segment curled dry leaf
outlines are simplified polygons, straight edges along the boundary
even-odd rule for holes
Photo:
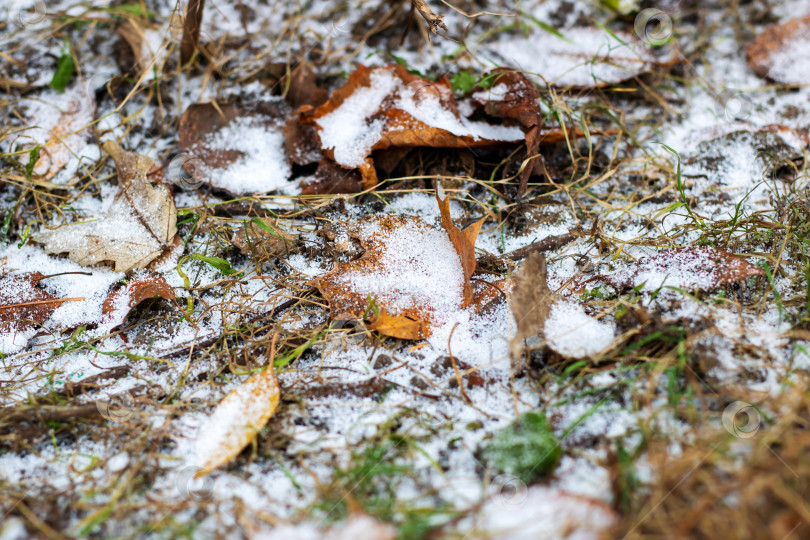
[[[155,275],[154,276],[138,277],[131,279],[123,286],[116,289],[107,296],[102,306],[102,325],[118,326],[122,324],[131,310],[144,301],[156,297],[171,300],[175,299],[174,291],[163,276]]]
[[[810,60],[807,53],[810,48],[810,14],[806,16],[770,26],[757,36],[747,49],[746,54],[748,65],[759,75],[785,84],[810,84]]]
[[[196,443],[196,464],[200,469],[196,476],[202,476],[223,465],[239,454],[248,444],[254,440],[260,430],[265,426],[276,410],[280,399],[280,389],[274,373],[271,360],[267,368],[250,377],[247,381],[227,394],[201,428]]]
[[[442,200],[437,191],[436,196],[440,211],[442,224],[460,258],[464,278],[463,287],[464,307],[472,301],[473,292],[470,280],[476,268],[475,243],[485,217],[461,231],[453,222],[450,214],[449,203],[449,197]]]
[[[642,285],[645,291],[654,291],[666,286],[672,286],[691,291],[709,291],[746,280],[751,277],[764,275],[764,271],[742,258],[724,250],[707,246],[699,246],[667,251],[652,257],[644,258],[632,265],[601,275],[596,278],[620,290],[626,290]]]
[[[323,152],[343,167],[360,169],[363,176],[363,187],[368,190],[376,184],[376,170],[370,156],[372,151],[392,147],[417,147],[422,146],[451,148],[474,147],[495,147],[523,140],[523,133],[518,126],[494,125],[468,119],[461,115],[449,83],[445,80],[433,82],[412,74],[398,64],[371,69],[361,65],[353,72],[344,86],[332,93],[328,101],[315,109],[302,108],[300,116],[301,123],[314,125]]]
[[[176,233],[176,208],[172,194],[166,186],[150,182],[146,174],[154,162],[146,156],[124,151],[116,142],[108,141],[103,146],[115,162],[118,173],[119,188],[106,214],[86,221],[64,225],[55,229],[46,229],[32,235],[32,240],[42,244],[46,252],[53,254],[66,253],[73,260],[83,265],[92,265],[103,262],[113,262],[116,271],[124,272],[137,268],[143,268],[159,256],[172,241]]]
[[[285,151],[284,121],[291,108],[282,100],[278,99],[242,106],[230,103],[217,104],[213,103],[193,104],[184,111],[179,124],[179,145],[184,157],[183,165],[198,185],[204,183],[233,194],[262,193],[286,186],[291,174]]]

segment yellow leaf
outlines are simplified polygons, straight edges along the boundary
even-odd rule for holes
[[[424,339],[428,336],[427,324],[423,320],[405,315],[399,315],[393,316],[383,309],[379,309],[379,313],[374,320],[369,324],[370,328],[379,332],[384,335],[401,339],[416,340]]]
[[[200,430],[196,446],[197,465],[201,468],[196,476],[202,476],[223,465],[239,454],[246,446],[252,442],[260,430],[265,426],[276,410],[280,397],[280,390],[272,368],[272,361],[270,366],[253,376],[240,386],[230,392],[220,403]]]

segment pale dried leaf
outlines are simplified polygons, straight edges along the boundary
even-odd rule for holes
[[[153,164],[152,160],[145,156],[124,151],[115,142],[107,141],[103,147],[114,159],[118,171],[119,189],[107,213],[83,222],[68,224],[52,230],[45,229],[31,236],[34,241],[43,244],[45,251],[52,254],[67,253],[71,259],[82,265],[92,265],[104,262],[113,262],[116,271],[125,272],[135,268],[143,268],[160,255],[176,234],[176,208],[172,194],[165,185],[151,183],[146,174]]]
[[[540,253],[532,253],[519,268],[515,277],[515,283],[510,299],[510,307],[517,325],[516,335],[510,341],[510,355],[513,367],[517,371],[521,371],[524,365],[523,355],[527,339],[538,337],[542,339],[546,320],[554,303],[557,299],[547,286],[547,275],[545,255]]]
[[[226,395],[201,428],[196,444],[197,465],[200,469],[197,476],[204,475],[223,465],[239,454],[244,448],[254,440],[258,433],[267,423],[277,408],[280,398],[280,389],[274,374],[271,360],[267,368],[254,375],[244,383]]]

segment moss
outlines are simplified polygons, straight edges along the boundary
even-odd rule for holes
[[[482,447],[480,454],[482,459],[494,474],[511,474],[528,484],[540,476],[551,472],[559,460],[561,453],[560,445],[543,413],[539,412],[529,412],[517,418],[513,423],[496,433],[492,439]]]

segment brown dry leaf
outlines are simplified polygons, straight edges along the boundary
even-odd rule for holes
[[[652,257],[644,258],[632,265],[597,277],[600,280],[620,290],[626,290],[645,284],[647,289],[656,289],[665,285],[673,286],[690,291],[709,291],[746,280],[751,277],[764,275],[764,270],[725,250],[707,246],[699,246],[667,251]]]
[[[200,429],[196,445],[197,465],[200,469],[196,476],[202,476],[223,465],[235,457],[249,444],[254,440],[260,430],[265,426],[276,410],[280,399],[280,389],[274,373],[271,359],[267,368],[254,375],[241,385],[226,395]]]
[[[757,36],[747,49],[746,54],[748,65],[759,75],[785,84],[810,84],[810,74],[807,68],[808,43],[810,43],[810,14],[806,16],[770,26]]]
[[[262,193],[284,186],[292,174],[287,160],[306,165],[310,158],[305,149],[301,149],[302,154],[297,157],[295,151],[285,151],[285,136],[306,138],[306,132],[295,134],[283,126],[290,111],[289,105],[281,100],[268,100],[250,104],[238,105],[234,103],[200,103],[189,106],[181,117],[178,135],[179,145],[184,157],[183,165],[198,183],[205,183],[233,194]]]
[[[304,107],[300,110],[300,122],[315,125],[323,153],[345,168],[361,168],[364,177],[363,188],[368,189],[376,185],[376,173],[372,162],[368,159],[372,151],[392,147],[417,147],[421,146],[451,148],[474,147],[495,147],[509,145],[524,138],[522,131],[516,126],[493,125],[469,120],[459,114],[450,84],[445,80],[433,82],[412,74],[398,64],[371,69],[361,65],[351,74],[348,81],[331,95],[328,101],[315,109]]]
[[[547,283],[546,259],[544,254],[535,252],[530,255],[519,268],[515,276],[515,283],[510,298],[510,307],[517,325],[516,335],[509,342],[511,363],[514,369],[519,372],[524,367],[523,354],[526,340],[538,336],[541,340],[544,334],[545,324],[552,306],[557,299],[556,295],[549,290]]]
[[[461,231],[453,222],[450,214],[449,203],[449,197],[441,199],[437,191],[436,196],[441,214],[441,222],[459,256],[462,266],[464,277],[464,300],[463,307],[466,307],[471,302],[473,294],[470,280],[475,270],[477,264],[475,254],[475,243],[481,227],[486,218],[483,218]]]
[[[539,95],[535,85],[522,73],[504,68],[498,68],[486,76],[483,80],[492,80],[492,86],[487,90],[474,92],[472,98],[473,102],[484,108],[486,113],[495,117],[517,121],[524,130],[528,156],[536,156],[524,170],[521,176],[518,197],[522,196],[525,192],[530,176],[544,174],[545,170],[542,158],[539,154],[540,143],[544,138],[542,132],[542,112],[539,105]]]
[[[318,165],[318,168],[312,178],[303,182],[301,186],[301,195],[331,194],[344,193],[354,193],[362,191],[362,179],[358,171],[344,169],[332,161],[325,159],[321,159]]]
[[[32,240],[42,244],[46,252],[52,254],[67,253],[71,259],[83,265],[92,265],[103,262],[112,262],[116,271],[125,272],[137,268],[143,268],[159,256],[172,242],[176,234],[176,208],[172,194],[165,185],[151,183],[146,174],[154,162],[148,157],[122,150],[118,144],[108,140],[102,147],[113,157],[118,173],[119,189],[107,213],[87,221],[64,225],[55,229],[45,229],[32,235]]]
[[[102,305],[102,324],[116,326],[123,324],[130,311],[142,302],[152,298],[159,297],[169,300],[175,300],[174,291],[163,276],[156,275],[144,277],[138,277],[131,279],[122,287],[118,288],[109,294]]]
[[[244,224],[235,234],[232,240],[233,244],[239,249],[242,254],[263,258],[273,258],[288,252],[297,241],[296,237],[288,234],[275,226],[265,223],[273,232],[267,230],[256,223],[251,221]]]

